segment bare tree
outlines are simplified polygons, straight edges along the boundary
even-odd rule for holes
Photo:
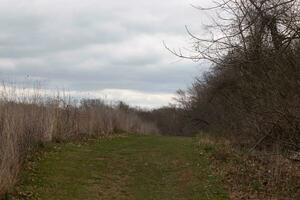
[[[211,61],[214,65],[213,70],[206,74],[204,78],[196,80],[188,92],[188,100],[182,102],[188,105],[190,115],[199,122],[203,122],[211,129],[223,129],[240,134],[243,133],[255,143],[255,147],[263,143],[278,143],[285,148],[300,149],[300,77],[300,60],[299,56],[300,40],[300,23],[299,0],[219,0],[214,7],[209,8],[195,7],[201,11],[215,11],[217,16],[209,27],[211,38],[200,38],[187,28],[187,32],[193,41],[193,55],[185,55],[180,51],[174,51],[167,47],[172,53],[179,57],[192,59],[197,61],[204,59]]]
[[[194,54],[190,55],[185,55],[180,51],[173,50],[166,46],[172,53],[182,58],[187,58],[197,60],[205,59],[217,64],[221,63],[228,52],[238,51],[243,53],[246,56],[240,59],[248,61],[243,59],[254,59],[246,57],[253,54],[259,59],[258,56],[262,54],[262,48],[265,47],[272,48],[281,54],[290,46],[295,44],[292,42],[300,38],[300,31],[299,0],[222,0],[215,2],[216,6],[209,8],[193,6],[201,11],[213,11],[217,14],[217,18],[212,18],[212,23],[206,27],[209,29],[210,34],[210,38],[201,38],[197,36],[187,27],[186,28],[188,34],[194,42],[193,44]]]

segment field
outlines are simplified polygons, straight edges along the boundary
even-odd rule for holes
[[[17,187],[14,195],[7,198],[10,199],[41,199],[45,200],[90,199],[139,199],[143,200],[152,199],[193,199],[197,200],[212,199],[216,200],[228,199],[227,195],[224,191],[219,179],[213,176],[209,164],[209,150],[201,151],[205,147],[196,142],[195,138],[181,137],[141,136],[132,135],[128,136],[89,141],[85,143],[75,144],[76,143],[60,144],[48,146],[37,156],[26,164],[26,168],[21,175],[21,181]],[[201,154],[198,152],[207,152],[207,154]]]

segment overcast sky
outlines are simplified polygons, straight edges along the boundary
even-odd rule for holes
[[[180,60],[168,52],[162,44],[163,40],[172,48],[189,47],[190,42],[185,31],[185,24],[195,31],[200,32],[204,15],[190,5],[205,5],[206,0],[108,0],[0,0],[0,74],[1,80],[10,81],[23,85],[33,81],[39,81],[46,89],[66,88],[75,96],[101,97],[113,100],[123,100],[133,105],[156,107],[168,104],[176,90],[180,88],[185,88],[191,83],[193,78],[208,67],[188,60]]]

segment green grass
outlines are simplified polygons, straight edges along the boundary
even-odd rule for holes
[[[89,142],[86,144],[66,144],[56,145],[46,150],[41,159],[31,162],[29,169],[24,170],[21,177],[22,181],[17,188],[17,194],[13,199],[69,200],[109,199],[150,200],[178,200],[200,200],[210,199],[217,200],[228,199],[219,181],[216,177],[212,176],[210,171],[208,155],[199,155],[202,147],[197,146],[195,138],[148,136],[129,136],[123,137]]]

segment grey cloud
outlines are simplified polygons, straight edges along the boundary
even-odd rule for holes
[[[137,90],[142,92],[165,93],[171,93],[179,88],[186,87],[191,81],[194,76],[200,73],[197,64],[187,61],[171,63],[178,60],[163,48],[162,40],[171,41],[169,45],[177,47],[181,40],[187,39],[184,26],[190,24],[199,25],[199,14],[188,4],[203,1],[199,0],[184,1],[180,0],[163,1],[159,0],[148,1],[144,0],[111,1],[99,0],[82,1],[78,0],[34,0],[30,1],[12,0],[0,0],[1,5],[0,9],[0,79],[12,79],[17,82],[24,83],[34,80],[39,80],[49,87],[66,87],[75,91],[87,91],[103,89],[116,89]],[[8,59],[11,66],[6,68],[1,66],[7,64]]]

